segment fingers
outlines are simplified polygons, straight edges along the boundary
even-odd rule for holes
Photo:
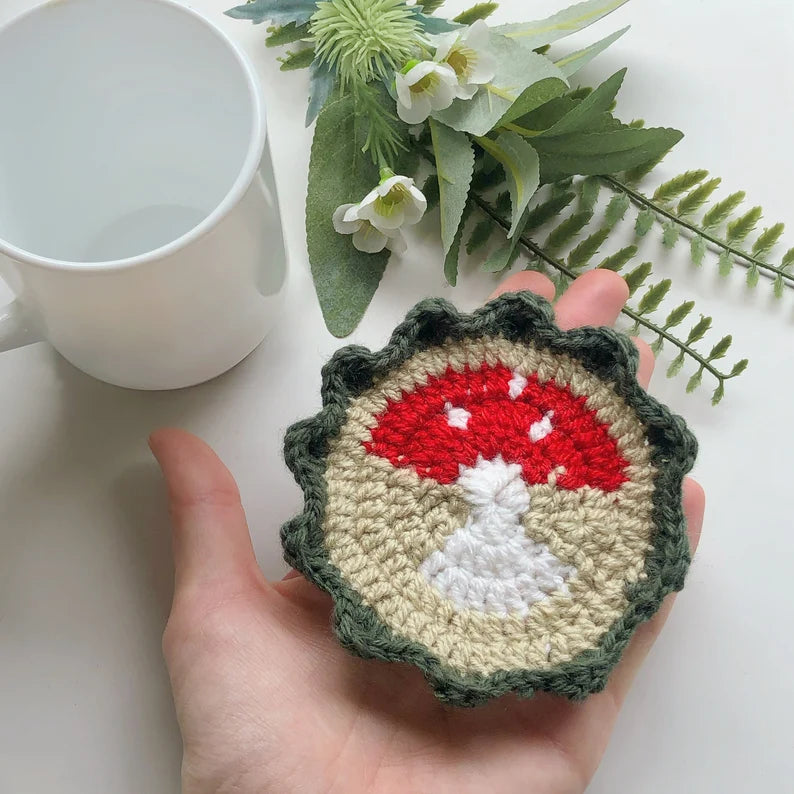
[[[555,289],[553,284],[549,278],[542,274],[534,271],[522,271],[511,276],[501,283],[488,299],[488,301],[504,293],[510,292],[529,291],[534,293],[544,298],[549,301],[553,300],[555,293]]]
[[[607,688],[619,705],[622,703],[638,671],[665,623],[675,600],[675,596],[669,596],[657,614],[649,621],[638,628],[611,678]],[[705,506],[705,495],[701,486],[694,479],[686,478],[683,487],[683,502],[684,512],[687,519],[687,530],[693,555],[697,547],[700,539]]]
[[[202,440],[182,430],[165,429],[155,432],[150,439],[150,446],[162,469],[168,489],[173,527],[173,545],[175,568],[175,602],[182,595],[207,589],[227,586],[235,588],[263,581],[257,565],[238,489],[232,476],[217,456]]]
[[[637,379],[640,385],[645,389],[647,389],[654,371],[655,363],[655,356],[649,345],[643,340],[637,337],[633,337],[632,339],[639,352],[639,362],[637,374]]]
[[[591,270],[577,277],[559,299],[555,307],[557,323],[564,330],[584,326],[610,326],[615,322],[629,295],[628,288],[623,278],[616,273],[606,270]]]

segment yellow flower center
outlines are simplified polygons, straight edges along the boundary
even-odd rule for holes
[[[404,185],[400,184],[395,184],[385,196],[379,197],[375,200],[375,209],[378,214],[384,217],[388,217],[392,215],[397,208],[405,201],[409,194]]]
[[[424,92],[432,93],[433,90],[438,83],[440,78],[438,76],[435,72],[431,72],[410,86],[410,91],[415,94],[426,93]]]

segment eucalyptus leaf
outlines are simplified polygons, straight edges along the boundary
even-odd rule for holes
[[[275,25],[285,25],[289,23],[300,25],[307,22],[317,9],[316,0],[255,0],[230,9],[225,12],[227,16],[237,19],[248,20],[255,24],[259,24],[269,20]]]
[[[429,16],[416,10],[414,14],[425,32],[431,35],[435,35],[444,33],[459,29],[460,26],[442,17]],[[418,3],[415,8],[419,8]]]
[[[496,31],[517,41],[526,48],[534,49],[554,42],[587,27],[623,5],[628,0],[588,0],[576,4],[545,19],[522,23],[509,24],[498,27]]]
[[[490,33],[488,47],[496,62],[494,78],[491,83],[481,87],[471,100],[456,99],[449,108],[433,113],[433,117],[454,129],[477,135],[484,135],[494,127],[528,87],[547,78],[555,78],[565,83],[561,71],[548,59],[524,48],[507,38]]]
[[[315,58],[310,66],[309,98],[305,122],[306,127],[311,125],[331,95],[333,91],[335,81],[334,74],[325,62]]]
[[[569,175],[609,174],[639,165],[666,151],[683,137],[680,131],[668,128],[649,128],[637,129],[625,127],[607,132],[585,133],[575,133],[548,138],[542,137],[533,138],[533,145],[540,155],[542,183],[553,182]]]
[[[464,209],[466,205],[474,168],[474,152],[469,137],[464,133],[452,129],[431,118],[429,121],[437,172],[439,181],[441,236],[445,254],[449,251],[459,227]]]
[[[508,131],[502,133],[494,140],[487,138],[477,138],[478,143],[501,163],[505,171],[512,204],[512,223],[507,235],[510,239],[515,235],[520,220],[523,216],[529,202],[539,186],[539,162],[538,155],[530,144],[516,133]]]
[[[590,62],[594,58],[610,46],[629,30],[629,25],[591,45],[568,55],[555,61],[555,65],[559,68],[565,77],[569,78]]]
[[[389,251],[372,254],[360,252],[353,246],[351,236],[338,234],[332,226],[332,214],[340,204],[359,201],[378,181],[378,171],[369,157],[362,152],[364,133],[356,122],[353,96],[334,94],[318,116],[311,153],[306,218],[308,252],[314,284],[326,324],[331,333],[338,337],[346,336],[355,329],[375,293],[389,258]]]

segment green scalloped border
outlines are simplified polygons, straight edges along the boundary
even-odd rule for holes
[[[636,627],[654,615],[666,595],[682,588],[691,557],[682,506],[682,481],[694,463],[698,444],[683,420],[645,392],[636,381],[638,352],[629,338],[610,329],[585,327],[563,332],[555,324],[551,304],[530,292],[504,294],[470,315],[462,313],[444,299],[426,299],[415,306],[393,333],[388,345],[376,353],[357,345],[339,349],[322,370],[322,410],[314,417],[297,422],[285,434],[284,453],[286,462],[304,493],[304,511],[282,526],[281,537],[286,561],[334,598],[334,629],[342,645],[360,657],[413,664],[420,668],[440,699],[456,706],[474,706],[511,691],[528,698],[538,691],[552,692],[576,701],[603,689]],[[575,659],[549,669],[502,670],[491,674],[462,674],[440,661],[427,647],[394,633],[345,581],[326,553],[322,528],[326,497],[324,473],[328,442],[337,435],[344,422],[349,402],[372,386],[377,377],[397,367],[417,352],[453,339],[476,338],[499,335],[511,341],[530,343],[577,359],[588,371],[613,384],[617,392],[635,411],[646,429],[658,475],[653,501],[654,541],[645,566],[646,578],[628,587],[629,606],[595,648],[581,653]]]

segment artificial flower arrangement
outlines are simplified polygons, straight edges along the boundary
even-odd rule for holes
[[[688,300],[656,318],[671,285],[669,278],[647,286],[652,263],[637,263],[638,245],[627,244],[596,262],[596,256],[633,208],[636,241],[658,225],[665,246],[672,249],[683,234],[689,237],[692,262],[700,266],[709,248],[718,254],[719,272],[724,275],[737,263],[747,268],[747,285],[755,287],[761,273],[773,279],[775,296],[794,283],[794,247],[773,265],[768,258],[783,233],[783,223],[764,228],[749,247],[746,242],[761,218],[760,206],[737,215],[745,193],[736,192],[706,207],[721,181],[702,169],[685,172],[659,185],[650,197],[638,186],[683,136],[678,130],[618,120],[613,113],[625,68],[593,89],[571,85],[577,72],[627,31],[626,27],[576,52],[551,53],[553,43],[603,18],[628,0],[586,0],[543,20],[494,26],[486,22],[498,4],[484,1],[449,20],[437,14],[444,0],[251,0],[226,14],[257,23],[268,22],[266,46],[294,46],[281,58],[283,71],[309,67],[310,84],[306,124],[316,123],[310,163],[306,222],[308,251],[318,298],[330,332],[344,337],[356,327],[375,292],[391,255],[406,251],[403,230],[417,223],[429,209],[438,205],[445,277],[454,286],[462,253],[486,251],[481,268],[495,274],[512,266],[523,251],[530,267],[550,272],[562,286],[591,265],[623,273],[634,299],[624,310],[637,332],[648,334],[656,353],[666,344],[678,350],[666,373],[678,375],[687,359],[695,363],[686,390],[698,388],[705,372],[715,378],[714,404],[723,397],[725,382],[745,371],[746,359],[726,370],[719,366],[733,340],[725,335],[706,352],[697,346],[711,330],[712,318],[701,316],[684,335],[678,329],[693,313],[694,303]]]

